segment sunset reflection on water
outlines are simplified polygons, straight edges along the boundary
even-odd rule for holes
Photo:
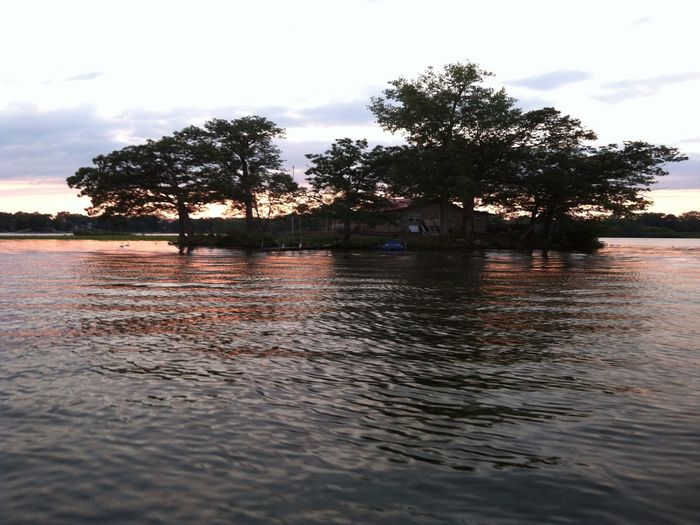
[[[184,257],[165,243],[73,241],[0,241],[0,305],[2,309],[0,389],[0,474],[3,523],[38,521],[58,523],[198,521],[203,522],[405,523],[500,522],[684,522],[697,514],[695,473],[700,467],[695,449],[700,436],[697,320],[700,313],[700,263],[695,246],[611,246],[594,255],[553,253],[551,257],[516,252],[434,253],[324,252],[268,253],[199,249]]]

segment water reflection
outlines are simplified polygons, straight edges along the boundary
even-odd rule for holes
[[[310,522],[457,522],[465,517],[464,493],[473,494],[477,518],[507,522],[525,514],[535,521],[615,520],[626,515],[617,502],[638,505],[640,496],[653,494],[654,504],[645,503],[646,516],[683,518],[693,513],[675,494],[690,494],[692,487],[678,481],[678,471],[699,466],[689,451],[698,438],[697,393],[697,358],[689,345],[698,338],[689,322],[700,313],[699,262],[680,253],[656,262],[637,252],[607,252],[593,256],[552,254],[548,260],[517,253],[433,254],[327,253],[269,254],[200,250],[185,258],[159,248],[66,250],[19,249],[17,243],[0,254],[0,303],[5,313],[0,341],[6,366],[0,374],[0,440],[17,453],[0,461],[17,521],[27,521],[34,500],[18,497],[42,484],[53,486],[57,496],[46,495],[46,510],[53,522],[108,521],[106,493],[127,498],[143,522],[157,522],[174,515],[212,522],[270,522],[276,520]],[[79,507],[76,497],[54,488],[75,485],[103,502],[98,510]],[[539,515],[537,507],[555,490],[560,503]],[[585,494],[594,511],[571,506]],[[177,496],[165,503],[157,498],[165,490]],[[488,505],[498,493],[508,505]],[[281,493],[290,504],[269,502]],[[421,497],[420,513],[411,505]]]

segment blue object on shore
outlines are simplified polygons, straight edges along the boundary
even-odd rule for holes
[[[405,250],[405,245],[400,242],[402,241],[396,240],[391,240],[382,245],[382,250],[389,251],[401,251]]]

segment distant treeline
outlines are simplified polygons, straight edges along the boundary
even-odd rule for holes
[[[54,215],[35,212],[18,212],[14,213],[0,212],[0,233],[68,233],[72,232],[97,233],[178,233],[178,224],[176,220],[157,215],[124,216],[106,215],[92,217],[87,215],[67,212],[60,212]],[[315,231],[327,229],[328,223],[326,217],[308,216],[301,217],[288,215],[271,219],[269,229],[271,233],[285,232],[294,230]],[[223,234],[245,230],[245,219],[233,217],[206,218],[192,219],[193,232],[197,234]]]
[[[52,233],[58,232],[155,233],[178,233],[178,221],[155,215],[131,216],[104,216],[91,217],[86,215],[61,212],[54,215],[37,213],[20,212],[12,213],[0,212],[0,232]],[[599,236],[638,237],[669,237],[700,236],[700,211],[690,211],[679,215],[656,213],[643,213],[625,218],[609,218],[591,222],[596,224],[595,231]],[[314,214],[302,216],[290,216],[275,218],[270,224],[270,233],[328,230],[328,218]],[[211,218],[192,219],[194,232],[198,234],[225,234],[245,230],[245,220],[241,218],[227,218],[215,217]],[[522,218],[510,222],[493,216],[491,227],[496,230],[509,229],[523,229]]]
[[[700,236],[700,211],[690,211],[677,216],[672,214],[654,213],[644,213],[624,218],[610,218],[602,221],[602,227],[601,236],[634,237],[669,237]]]
[[[104,216],[90,217],[86,215],[61,212],[54,215],[38,213],[30,213],[24,212],[8,213],[0,212],[0,232],[22,232],[43,233],[84,231],[107,232],[154,233],[177,233],[177,224],[172,220],[154,215],[127,217],[129,216]],[[227,219],[218,219],[218,221],[227,221]]]

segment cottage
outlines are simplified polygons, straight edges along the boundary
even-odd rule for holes
[[[370,226],[364,224],[360,231],[371,233],[392,233],[405,232],[429,234],[438,234],[440,223],[440,203],[416,203],[406,199],[401,199],[394,202],[390,208],[382,213],[391,219],[393,223],[383,223]],[[448,229],[449,233],[458,233],[462,231],[463,217],[463,208],[450,203],[447,216]],[[478,211],[474,215],[474,231],[478,233],[486,233],[489,213]]]

